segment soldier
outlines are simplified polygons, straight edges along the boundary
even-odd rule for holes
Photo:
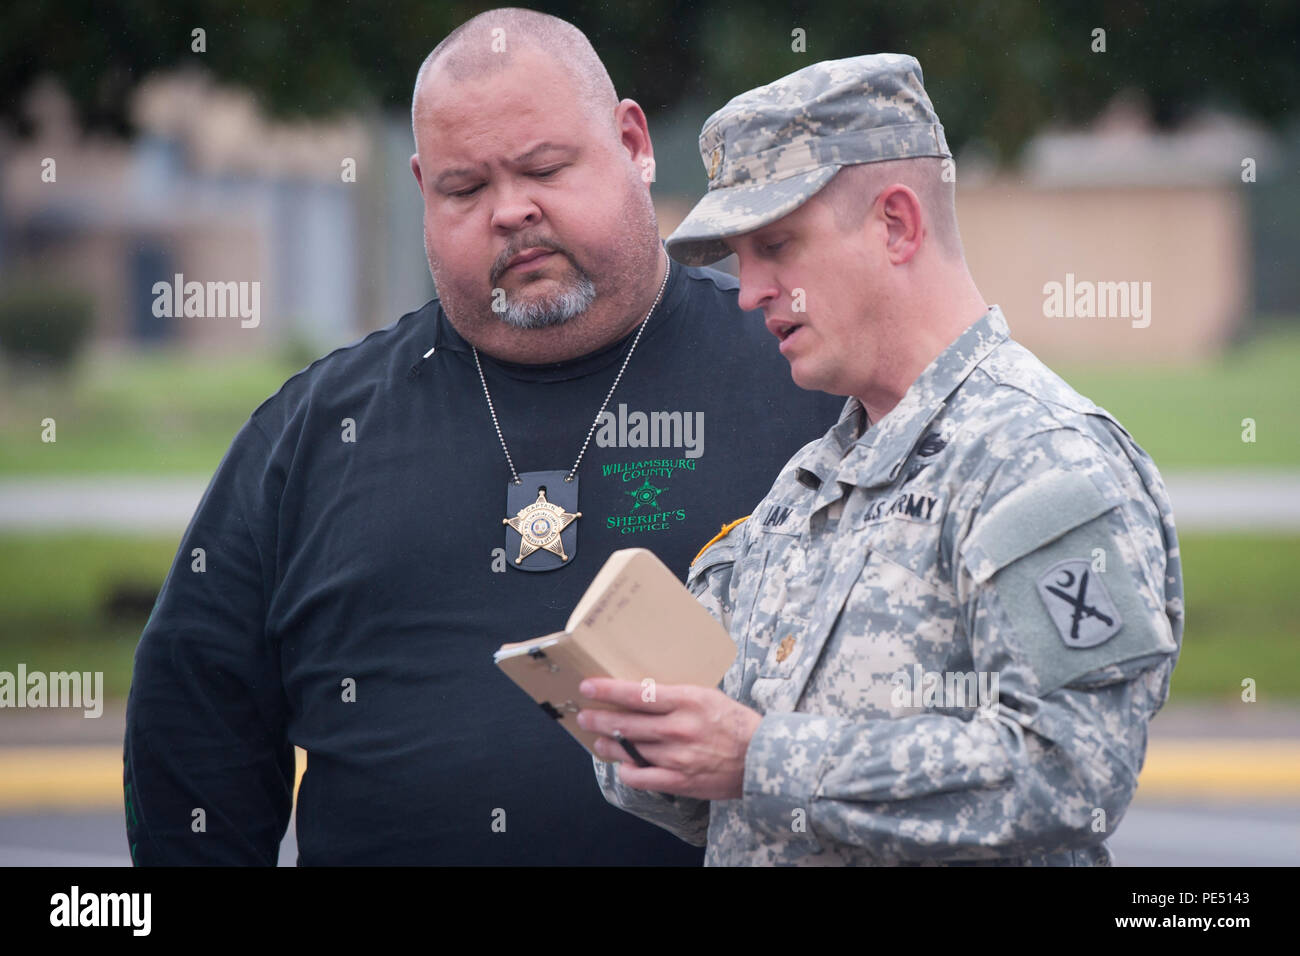
[[[1130,804],[1144,759],[1148,722],[1165,702],[1183,631],[1182,573],[1169,499],[1153,462],[1109,414],[1076,392],[1013,339],[999,307],[985,304],[965,265],[956,225],[950,152],[913,57],[883,54],[819,63],[735,98],[707,120],[699,139],[710,190],[668,241],[679,261],[704,265],[734,250],[739,260],[742,308],[761,308],[798,385],[849,396],[837,424],[790,459],[750,519],[707,545],[692,564],[687,584],[729,630],[739,652],[720,689],[659,684],[646,702],[641,682],[588,680],[582,693],[627,710],[583,710],[578,723],[600,733],[596,773],[606,800],[706,848],[707,865],[948,863],[1110,865],[1106,841]],[[649,766],[613,763],[635,752]]]

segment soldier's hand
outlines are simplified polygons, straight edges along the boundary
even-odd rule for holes
[[[618,777],[629,787],[711,800],[741,798],[745,758],[749,742],[762,719],[761,714],[736,702],[717,689],[686,685],[656,685],[649,701],[640,682],[591,677],[579,688],[584,697],[621,706],[625,711],[582,709],[577,716],[579,726],[602,735],[595,744],[596,753],[605,761],[622,761]],[[622,745],[611,736],[618,730],[654,767],[634,767]]]

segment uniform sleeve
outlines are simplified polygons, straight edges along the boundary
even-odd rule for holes
[[[1129,807],[1145,756],[1148,722],[1164,702],[1181,639],[1181,579],[1171,521],[1165,522],[1149,497],[1116,480],[1092,440],[1074,433],[1038,438],[996,476],[982,505],[954,544],[953,574],[961,632],[969,639],[974,668],[998,680],[987,706],[960,714],[929,712],[893,719],[867,720],[799,713],[767,714],[748,748],[742,801],[745,816],[759,830],[789,839],[792,817],[808,819],[806,837],[816,845],[848,845],[887,861],[979,861],[1094,848],[1108,837]]]
[[[128,841],[135,865],[275,865],[291,811],[295,756],[286,731],[287,716],[277,656],[265,638],[266,610],[274,580],[276,519],[283,482],[272,465],[272,443],[251,418],[234,439],[194,514],[135,653],[133,678],[128,700],[124,749],[124,792]]]
[[[705,846],[709,819],[709,801],[631,788],[621,783],[618,776],[617,764],[593,758],[597,781],[607,802],[673,833],[684,841],[697,846]],[[730,633],[730,617],[734,601],[731,589],[731,575],[741,531],[733,530],[709,544],[693,561],[687,577],[687,586],[695,597]]]
[[[682,840],[694,846],[705,846],[709,820],[709,801],[637,789],[624,785],[618,777],[618,763],[605,762],[593,757],[593,763],[598,784],[607,802],[646,821],[669,831]]]

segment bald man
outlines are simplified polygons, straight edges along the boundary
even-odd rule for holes
[[[440,42],[421,67],[413,96],[414,174],[424,211],[424,243],[439,297],[381,330],[312,364],[256,409],[235,438],[188,529],[140,643],[128,708],[124,775],[129,843],[136,863],[273,864],[290,815],[296,744],[309,754],[295,806],[300,864],[699,864],[701,851],[606,804],[591,785],[585,751],[495,668],[491,654],[501,644],[558,630],[610,552],[647,546],[683,577],[697,546],[760,499],[779,464],[836,420],[842,401],[796,388],[757,315],[739,310],[736,281],[720,273],[670,263],[662,248],[650,195],[654,156],[644,114],[635,101],[618,98],[601,63],[580,30],[531,10],[497,10],[475,17]]]

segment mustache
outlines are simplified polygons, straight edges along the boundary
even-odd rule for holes
[[[507,268],[509,261],[525,249],[534,248],[544,248],[565,256],[577,268],[568,250],[552,240],[538,237],[521,239],[510,243],[496,259],[493,264],[490,274],[490,283],[493,287]]]

